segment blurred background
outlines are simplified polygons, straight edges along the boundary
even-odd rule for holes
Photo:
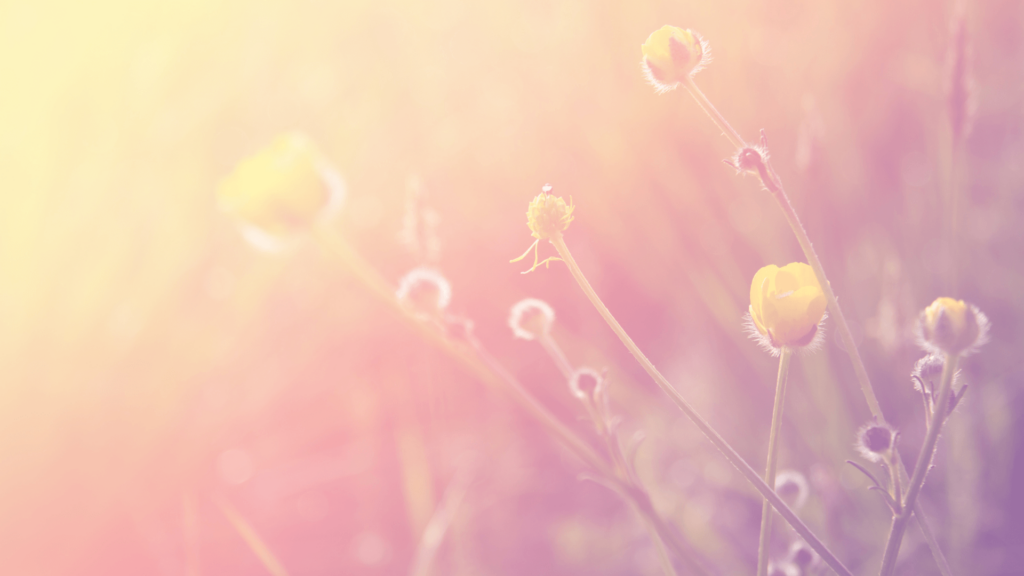
[[[809,0],[639,1],[277,1],[78,2],[41,0],[0,3],[0,566],[16,575],[268,574],[224,510],[244,518],[291,575],[408,574],[424,531],[447,492],[451,521],[433,560],[432,574],[660,574],[654,548],[636,515],[608,488],[578,478],[584,467],[501,391],[486,387],[393,314],[312,240],[275,255],[252,249],[216,205],[216,186],[236,164],[287,131],[304,131],[345,178],[348,194],[335,228],[391,282],[424,263],[440,270],[452,284],[451,313],[473,319],[478,337],[494,356],[564,422],[597,445],[592,428],[555,366],[536,343],[513,339],[506,320],[510,305],[527,296],[544,298],[558,313],[554,334],[574,364],[607,369],[624,437],[644,431],[636,465],[656,507],[718,574],[753,572],[761,499],[650,382],[559,263],[525,276],[509,261],[531,243],[524,209],[545,182],[577,204],[567,242],[598,292],[649,357],[757,470],[765,459],[776,363],[742,332],[750,281],[758,267],[804,259],[781,213],[754,178],[738,176],[720,161],[735,152],[684,91],[658,95],[642,80],[639,46],[664,23],[695,29],[710,42],[715,60],[696,81],[746,139],[766,129],[774,163],[820,254],[854,331],[886,414],[900,430],[904,459],[913,463],[924,434],[923,408],[908,376],[920,353],[911,330],[917,313],[940,294],[966,298],[992,318],[992,342],[962,364],[970,390],[945,432],[922,499],[942,546],[960,574],[1023,574],[1024,555],[1024,366],[1024,226],[1024,5],[1011,1],[970,2],[963,8],[970,84],[971,129],[957,146],[949,99],[955,6],[948,2],[813,2]],[[889,522],[886,506],[852,467],[854,433],[871,415],[829,320],[823,350],[794,359],[779,464],[808,480],[809,496],[800,515],[857,575],[876,572]],[[903,544],[903,574],[938,573],[916,528]],[[795,536],[777,520],[773,554],[782,555]],[[950,190],[957,191],[955,234],[944,236]]]

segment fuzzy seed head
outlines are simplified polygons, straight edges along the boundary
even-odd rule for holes
[[[921,313],[918,322],[918,331],[922,345],[929,351],[939,354],[964,354],[972,352],[987,340],[988,322],[987,317],[974,306],[963,301],[947,297],[939,297]]]
[[[527,340],[533,340],[544,337],[549,334],[555,318],[555,314],[551,306],[541,300],[533,298],[527,298],[516,303],[510,310],[509,325],[515,337]]]
[[[934,390],[944,368],[944,360],[942,356],[937,354],[929,354],[916,361],[912,375],[916,378],[912,378],[915,389],[921,392]],[[927,390],[921,390],[922,381]]]
[[[790,547],[788,555],[788,561],[799,568],[806,574],[807,569],[818,564],[820,560],[819,555],[808,545],[801,540],[796,540]]]
[[[551,185],[546,185],[541,193],[534,198],[529,205],[527,213],[529,227],[532,232],[532,236],[539,239],[549,239],[566,230],[573,219],[572,213],[574,206],[565,202],[563,198],[550,194]]]
[[[707,63],[709,56],[708,44],[694,31],[666,25],[652,33],[642,47],[643,59],[642,64],[647,78],[660,93],[677,87],[679,83],[695,75]]]

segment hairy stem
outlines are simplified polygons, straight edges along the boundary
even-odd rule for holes
[[[720,434],[711,427],[655,367],[636,345],[603,303],[591,286],[576,263],[564,241],[563,235],[559,234],[550,240],[585,294],[618,337],[655,382],[673,401],[676,405],[747,479],[772,505],[836,573],[845,576],[853,575],[763,480],[758,474],[728,443]]]
[[[664,522],[650,504],[649,497],[636,491],[619,479],[607,460],[601,457],[590,445],[564,424],[531,394],[495,359],[473,339],[469,347],[460,345],[445,336],[434,327],[418,318],[396,300],[394,288],[342,238],[327,227],[316,230],[317,238],[323,247],[358,280],[374,296],[414,329],[429,344],[456,360],[469,372],[488,385],[506,392],[558,440],[597,474],[618,486],[634,507],[656,531],[658,541],[690,567],[694,574],[705,576],[709,573],[695,558],[695,554]]]
[[[788,347],[784,346],[781,351],[770,433],[766,468],[764,480],[768,486],[774,487],[777,467],[777,460],[778,438],[781,425],[783,409],[792,350]],[[768,549],[771,533],[772,510],[769,502],[766,498],[763,504],[758,552],[757,576],[767,576],[769,558]]]
[[[835,320],[841,341],[851,359],[857,380],[873,416],[882,424],[886,421],[851,332],[819,259],[804,228],[791,204],[771,163],[767,161],[759,173],[762,183],[773,195],[783,212],[819,282],[826,297],[829,311]],[[738,148],[745,147],[743,139],[713,105],[690,78],[685,85],[700,107],[723,132],[732,144]],[[922,509],[916,505],[913,511],[935,561],[943,576],[951,576],[949,565],[928,525]],[[899,474],[907,474],[904,466],[897,455]],[[766,144],[762,130],[762,144]]]
[[[947,353],[937,398],[924,443],[921,448],[914,470],[907,488],[904,504],[899,514],[894,517],[885,549],[880,572],[880,576],[890,576],[894,570],[901,542],[912,511],[931,465],[934,455],[939,434],[946,419],[954,375],[960,355]]]

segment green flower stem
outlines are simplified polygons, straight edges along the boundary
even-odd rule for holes
[[[373,295],[410,326],[429,344],[456,360],[469,372],[489,386],[506,392],[524,409],[544,426],[548,431],[600,477],[607,479],[621,492],[644,519],[646,524],[653,527],[657,534],[656,545],[666,546],[674,556],[683,560],[697,576],[706,576],[710,573],[697,561],[695,552],[688,548],[657,514],[647,495],[622,483],[608,463],[591,446],[552,414],[491,356],[479,344],[468,347],[455,343],[430,324],[422,321],[396,300],[394,288],[342,238],[329,228],[321,227],[315,233],[317,239],[326,250]]]
[[[764,481],[769,487],[774,487],[777,467],[777,459],[778,439],[781,423],[792,350],[787,346],[783,346],[781,350],[770,434],[766,469]],[[757,576],[766,576],[768,571],[769,553],[768,549],[771,533],[772,510],[769,502],[766,498],[763,504],[758,552]]]
[[[592,399],[587,398],[583,401],[598,431],[605,442],[606,449],[620,480],[642,493],[644,498],[649,502],[649,497],[633,474],[617,439],[602,418]],[[663,570],[667,576],[677,576],[662,534],[658,528],[655,518],[659,518],[652,507],[642,508],[625,493],[627,501],[640,517],[656,547]],[[567,380],[573,377],[575,370],[558,344],[550,334],[544,334],[537,339]]]
[[[852,576],[852,574],[765,482],[758,474],[727,442],[720,434],[711,427],[653,365],[636,345],[599,298],[576,263],[564,241],[563,236],[559,233],[550,240],[585,294],[618,337],[655,382],[673,401],[677,406],[704,434],[742,474],[772,505],[794,529],[822,558],[835,572],[843,576]]]
[[[851,332],[820,261],[798,216],[792,206],[769,159],[759,174],[762,184],[770,191],[782,210],[819,282],[826,297],[829,311],[835,320],[840,338],[853,364],[855,375],[872,414],[881,424],[886,421]],[[732,144],[738,148],[746,146],[743,139],[714,106],[692,80],[688,79],[684,84],[701,108],[722,131]],[[942,576],[952,576],[948,563],[927,523],[923,510],[915,505],[913,512]],[[897,452],[895,458],[898,463],[898,473],[906,476],[906,470]]]
[[[925,439],[915,465],[913,474],[907,487],[905,500],[899,514],[894,516],[883,556],[880,575],[889,576],[893,573],[902,539],[912,511],[931,465],[934,455],[939,434],[946,419],[952,387],[953,378],[956,371],[959,355],[946,353],[938,396]]]

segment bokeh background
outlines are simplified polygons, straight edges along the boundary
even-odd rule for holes
[[[461,495],[432,567],[435,574],[659,574],[654,550],[640,522],[611,490],[577,478],[584,467],[500,391],[488,388],[421,338],[312,240],[273,256],[250,248],[214,200],[217,183],[241,160],[286,131],[301,130],[315,140],[345,179],[349,196],[335,228],[392,283],[417,264],[437,267],[452,283],[451,313],[473,319],[482,343],[564,422],[597,443],[556,368],[536,343],[513,340],[505,315],[523,296],[543,297],[558,311],[555,335],[573,363],[608,369],[624,438],[645,431],[637,465],[658,509],[721,574],[750,573],[755,561],[760,499],[656,389],[590,306],[562,264],[524,276],[508,260],[530,245],[524,208],[545,182],[578,206],[566,239],[596,289],[645,352],[757,469],[764,463],[776,366],[742,331],[750,277],[762,265],[803,259],[771,196],[720,162],[734,151],[684,92],[657,95],[641,78],[639,45],[665,23],[694,28],[710,41],[715,60],[696,80],[747,139],[766,129],[773,158],[850,319],[886,414],[900,430],[903,456],[912,462],[923,436],[922,408],[907,376],[919,355],[911,328],[917,312],[940,294],[967,298],[993,318],[992,342],[962,366],[970,390],[947,430],[922,499],[942,544],[960,574],[1024,574],[1022,335],[1024,247],[1024,6],[1012,1],[969,2],[964,8],[974,112],[965,143],[953,147],[948,96],[953,4],[928,0],[836,2],[802,0],[646,1],[277,1],[79,2],[40,0],[0,3],[0,564],[7,575],[268,574],[218,502],[242,515],[291,575],[408,573],[424,530],[446,492]],[[808,479],[811,495],[800,514],[857,574],[875,573],[888,524],[886,507],[852,468],[854,430],[870,417],[845,354],[828,323],[824,349],[794,360],[780,463]],[[903,574],[938,573],[916,529],[903,545]],[[944,236],[949,191],[958,190],[955,234]],[[778,527],[774,553],[780,556],[794,536]]]

